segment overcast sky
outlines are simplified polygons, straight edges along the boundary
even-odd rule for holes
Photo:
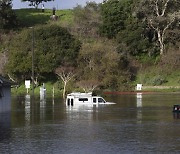
[[[77,6],[78,4],[83,6],[85,5],[87,1],[93,1],[97,3],[100,3],[104,0],[55,0],[51,2],[42,3],[46,6],[44,7],[47,8],[52,9],[50,8],[56,7],[58,9],[72,9],[72,8]],[[13,0],[13,9],[28,8],[29,8],[28,4],[30,3],[25,2],[21,2],[21,0]],[[41,7],[41,6],[42,5],[38,6]]]

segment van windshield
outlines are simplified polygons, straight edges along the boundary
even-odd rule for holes
[[[105,100],[102,98],[98,98],[98,102],[101,103],[105,103]]]

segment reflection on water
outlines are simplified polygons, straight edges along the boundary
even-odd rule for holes
[[[137,122],[140,123],[141,123],[142,117],[142,93],[137,93],[136,98],[137,96]]]
[[[3,140],[7,140],[11,138],[10,127],[11,129],[11,113],[9,112],[5,112],[7,113],[0,113],[0,144]]]
[[[142,93],[137,93],[137,108],[141,108],[142,106]]]
[[[173,113],[174,120],[175,119],[180,119],[180,113]]]
[[[113,105],[77,105],[69,107],[66,106],[61,98],[47,98],[40,101],[40,98],[33,99],[28,95],[20,97],[13,97],[12,102],[12,111],[5,114],[0,114],[0,153],[133,153],[142,153],[146,152],[151,153],[180,153],[180,147],[179,143],[180,139],[179,129],[180,125],[179,116],[172,113],[172,106],[180,101],[180,95],[176,94],[166,95],[162,94],[144,95],[139,93],[135,95],[105,96],[107,101],[117,103]]]
[[[72,106],[70,106],[66,105],[66,110],[69,111],[83,111],[92,112],[93,108],[93,106],[97,106],[95,105],[87,103],[89,104],[82,104],[76,103]]]

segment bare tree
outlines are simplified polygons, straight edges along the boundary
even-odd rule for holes
[[[159,43],[160,51],[160,55],[163,55],[165,51],[165,42],[166,34],[167,30],[171,27],[174,21],[180,17],[180,4],[179,0],[144,0],[141,2],[141,6],[140,8],[148,22],[149,26],[157,33],[157,38]]]
[[[6,64],[8,59],[7,56],[6,52],[2,52],[1,54],[0,52],[0,74],[4,74],[4,70],[5,64]]]
[[[96,80],[83,80],[79,82],[76,84],[84,90],[84,92],[93,92],[95,88],[99,85],[99,82]]]
[[[62,80],[64,84],[63,93],[63,98],[65,98],[66,88],[67,84],[75,75],[75,68],[74,67],[66,66],[61,66],[63,67],[58,67],[55,71],[55,72]]]

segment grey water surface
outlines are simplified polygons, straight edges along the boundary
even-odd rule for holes
[[[85,154],[128,153],[180,153],[180,115],[172,113],[173,104],[180,104],[180,94],[174,93],[158,94],[148,94],[144,95],[138,94],[127,95],[103,96],[107,101],[114,102],[117,104],[109,105],[80,106],[66,107],[61,98],[48,98],[44,101],[40,101],[37,97],[34,101],[28,96],[13,96],[12,101],[11,112],[0,113],[0,153],[26,154],[45,153],[60,153],[67,154],[71,153],[80,154]]]

